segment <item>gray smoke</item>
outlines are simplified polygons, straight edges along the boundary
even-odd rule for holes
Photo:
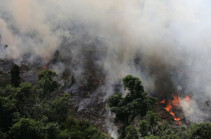
[[[64,69],[64,66],[69,66],[78,78],[90,67],[95,67],[105,76],[104,85],[97,89],[105,92],[104,100],[113,93],[115,84],[119,83],[121,78],[129,74],[140,77],[144,85],[146,90],[160,98],[168,98],[172,96],[172,93],[178,92],[182,94],[190,94],[194,100],[199,98],[202,102],[211,100],[211,72],[209,71],[211,68],[211,48],[210,43],[211,29],[209,16],[211,12],[209,6],[211,2],[204,0],[174,0],[170,1],[158,0],[114,0],[59,0],[0,0],[0,25],[1,43],[9,46],[6,52],[0,52],[1,56],[6,53],[7,58],[22,61],[24,54],[31,53],[30,62],[36,62],[39,57],[43,59],[42,62],[46,63],[54,58],[57,49],[60,53],[60,58],[67,58],[63,62],[55,64],[52,68],[59,72]],[[190,120],[194,122],[206,120],[206,117],[195,114],[194,117],[187,113]],[[199,104],[195,103],[191,106],[194,111],[202,111]],[[189,111],[183,107],[185,113]]]

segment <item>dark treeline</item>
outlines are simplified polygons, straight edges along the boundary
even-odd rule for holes
[[[18,65],[13,65],[10,72],[8,76],[4,76],[9,78],[11,80],[0,85],[0,138],[3,139],[102,139],[109,138],[105,134],[101,132],[94,126],[90,123],[86,121],[81,120],[77,120],[72,116],[70,112],[71,105],[71,96],[67,93],[58,91],[59,84],[53,79],[57,76],[55,72],[45,69],[38,73],[38,80],[36,84],[32,84],[28,82],[21,82],[20,74],[20,70]]]
[[[61,92],[58,89],[60,85],[55,79],[57,75],[55,72],[45,69],[39,72],[37,82],[34,84],[27,82],[23,82],[20,77],[20,69],[18,65],[13,65],[10,72],[6,75],[0,72],[0,138],[3,139],[106,139],[110,138],[109,136],[99,130],[89,122],[82,120],[80,120],[73,116],[74,114],[70,112],[71,107],[71,97],[69,93]],[[115,115],[115,122],[119,129],[119,139],[137,139],[141,138],[148,139],[211,139],[211,123],[204,123],[194,124],[188,127],[175,125],[168,121],[159,117],[155,109],[157,102],[156,98],[149,95],[144,89],[140,80],[136,77],[129,75],[123,78],[123,82],[124,88],[128,93],[125,95],[119,92],[111,96],[108,100],[108,105],[110,109]]]

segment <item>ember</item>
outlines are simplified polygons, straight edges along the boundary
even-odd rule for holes
[[[165,99],[161,100],[163,101],[160,101],[161,104],[165,104]]]

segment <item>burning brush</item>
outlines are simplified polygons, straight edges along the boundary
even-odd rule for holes
[[[183,98],[179,97],[181,96],[175,95],[173,96],[173,100],[169,100],[167,101],[164,99],[160,101],[160,104],[165,104],[166,106],[164,109],[171,115],[173,116],[174,121],[176,121],[178,125],[181,125],[181,118],[180,118],[176,115],[175,110],[177,110],[180,106],[181,103],[186,103],[189,107],[191,100],[189,95],[188,95]]]

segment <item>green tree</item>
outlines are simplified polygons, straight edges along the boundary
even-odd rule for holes
[[[46,134],[46,139],[58,139],[59,137],[60,131],[59,124],[57,123],[49,123],[45,126]]]
[[[137,131],[134,127],[130,125],[130,127],[129,125],[126,129],[126,137],[123,139],[138,139],[139,138],[138,135]]]
[[[25,82],[26,83],[21,83],[17,89],[16,98],[15,96],[16,102],[16,104],[19,112],[24,115],[28,117],[30,117],[30,116],[33,111],[33,106],[34,106],[37,99],[37,95],[38,94],[34,93],[33,89],[33,85],[31,83]]]
[[[20,73],[20,69],[18,65],[14,64],[11,69],[10,71],[11,79],[11,84],[15,87],[19,87],[20,81],[21,83]]]
[[[49,70],[44,69],[46,70],[44,70],[38,73],[38,84],[37,82],[38,88],[42,89],[41,90],[41,96],[45,96],[54,91],[58,88],[58,83],[54,80],[54,76],[55,77],[58,75],[54,72]]]
[[[63,125],[64,129],[60,134],[60,138],[65,139],[71,139],[69,138],[74,139],[110,139],[106,136],[95,127],[93,125],[86,121],[77,121],[72,118],[68,118],[64,123]]]
[[[38,75],[38,82],[34,85],[30,83],[25,82],[21,83],[17,86],[9,85],[0,87],[0,138],[23,139],[87,139],[107,139],[108,137],[97,129],[97,128],[88,122],[84,121],[74,120],[70,120],[67,118],[71,116],[69,115],[70,103],[70,94],[57,91],[56,90],[58,87],[58,83],[54,79],[56,73],[52,71],[48,70],[42,70]]]
[[[0,97],[0,127],[4,130],[8,130],[11,125],[13,124],[13,120],[15,112],[17,112],[16,101],[14,97],[16,93],[16,88],[12,86],[8,85],[4,90]]]
[[[53,121],[60,122],[65,121],[68,115],[70,107],[70,95],[67,93],[65,93],[60,96],[58,96],[54,99],[56,100],[51,100],[46,103],[45,106],[46,110],[46,114],[49,120],[49,121]]]
[[[34,119],[25,118],[21,118],[18,122],[13,125],[10,131],[10,135],[12,138],[19,139],[44,139],[44,127],[43,123],[42,123],[38,121],[32,120]]]
[[[160,139],[160,137],[152,135],[144,137],[144,139]]]
[[[209,123],[201,123],[199,124],[195,124],[191,127],[190,128],[190,139],[210,139],[211,137],[211,124]]]
[[[147,111],[152,109],[156,100],[155,98],[151,97],[144,91],[144,87],[143,87],[139,78],[135,77],[131,75],[129,75],[124,78],[123,77],[123,81],[124,89],[129,91],[125,97],[122,97],[121,93],[116,93],[109,98],[108,103],[111,111],[115,113],[116,115],[115,121],[120,123],[122,124],[121,129],[121,134],[124,139],[125,135],[125,131],[126,127],[130,125],[131,123],[137,116],[142,117],[146,115]]]
[[[171,135],[165,135],[160,138],[162,139],[180,139],[182,138],[174,134],[169,134]]]
[[[7,134],[0,130],[0,135],[1,139],[7,139],[7,137],[8,139]]]
[[[141,120],[139,124],[139,132],[140,132],[142,137],[147,136],[149,131],[149,124],[147,120]]]
[[[156,113],[152,111],[148,111],[146,117],[147,120],[149,124],[151,131],[152,134],[154,134],[154,129],[158,122],[158,117]]]

